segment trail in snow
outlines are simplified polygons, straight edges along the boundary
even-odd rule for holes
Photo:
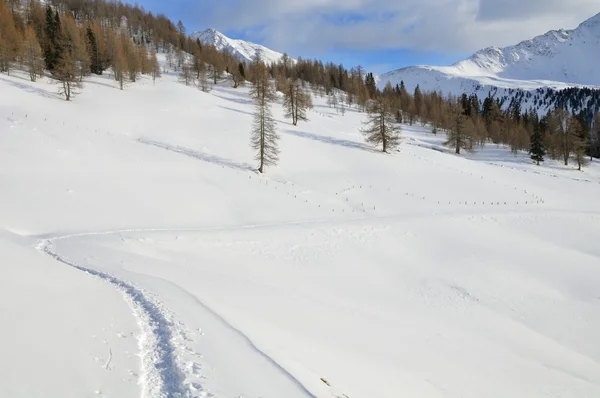
[[[126,231],[107,231],[74,234],[45,239],[40,241],[37,248],[57,261],[94,276],[110,283],[120,290],[131,307],[140,327],[141,333],[139,339],[140,356],[142,363],[142,371],[139,382],[142,388],[142,398],[201,397],[210,396],[202,385],[187,381],[183,367],[190,364],[179,363],[177,347],[173,343],[175,334],[184,332],[173,325],[181,323],[161,304],[157,304],[141,289],[110,274],[79,265],[53,250],[53,242],[82,237],[117,235]],[[232,351],[222,355],[232,357],[236,363],[236,343],[241,343],[257,355],[262,363],[266,363],[283,381],[267,380],[274,385],[286,384],[294,386],[294,397],[314,398],[313,394],[297,379],[280,364],[257,346],[253,341],[240,330],[229,323],[220,315],[186,290],[170,281],[144,274],[138,275],[158,280],[171,286],[185,296],[189,306],[195,308],[195,317],[207,322],[216,321],[219,325],[214,335],[226,340]],[[148,230],[132,229],[126,232],[173,232],[176,230],[162,229]],[[109,358],[104,367],[109,369],[113,354],[109,351]],[[194,352],[188,347],[183,347],[185,352]],[[251,228],[260,226],[247,226],[240,229]],[[286,225],[303,223],[282,223]],[[245,353],[239,352],[241,357]],[[198,366],[193,364],[193,369]]]
[[[172,335],[169,323],[161,311],[145,296],[143,292],[132,285],[108,274],[75,264],[52,250],[52,239],[41,241],[38,245],[38,249],[58,261],[110,283],[120,290],[131,307],[134,315],[137,319],[141,332],[139,339],[140,356],[142,368],[142,372],[140,376],[140,383],[142,390],[142,398],[157,398],[192,397],[184,391],[183,382],[183,374],[175,361],[175,350],[171,343]]]

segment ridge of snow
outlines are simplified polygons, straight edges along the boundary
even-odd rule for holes
[[[403,79],[409,88],[419,84],[425,90],[458,93],[456,89],[471,92],[476,88],[483,86],[511,89],[519,88],[529,90],[546,87],[600,86],[600,69],[594,66],[600,64],[600,13],[579,25],[575,30],[552,30],[544,34],[508,47],[489,47],[478,51],[467,59],[458,62],[451,66],[441,67],[420,65],[396,70],[378,76],[379,85],[383,86],[389,81],[395,85]]]
[[[279,61],[283,54],[268,48],[262,45],[243,40],[230,38],[213,28],[209,28],[203,31],[193,32],[190,36],[195,39],[199,39],[203,44],[212,44],[220,51],[229,51],[239,59],[242,61],[251,62],[256,52],[259,52],[266,63],[275,63]]]

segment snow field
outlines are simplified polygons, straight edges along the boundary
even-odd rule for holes
[[[550,161],[540,168],[529,164],[527,156],[490,145],[480,152],[457,157],[441,146],[443,139],[418,126],[403,126],[404,141],[399,151],[387,156],[364,144],[358,130],[364,115],[351,108],[342,117],[317,97],[308,123],[291,126],[277,103],[272,109],[279,123],[281,163],[262,176],[257,174],[248,139],[253,107],[244,88],[233,90],[224,82],[208,94],[178,83],[170,74],[154,85],[146,79],[119,92],[108,77],[93,78],[71,104],[61,101],[46,80],[33,85],[18,76],[0,76],[0,138],[0,232],[0,244],[10,260],[2,263],[4,274],[13,276],[0,291],[8,314],[26,314],[2,333],[3,369],[24,361],[34,368],[15,367],[9,382],[0,384],[0,395],[31,397],[50,379],[55,387],[47,396],[240,397],[386,398],[392,396],[445,397],[590,397],[600,395],[600,350],[595,337],[600,331],[598,251],[600,170],[595,164],[582,173]],[[71,316],[58,317],[69,332],[61,336],[61,327],[21,337],[21,330],[41,330],[53,302],[73,307]],[[113,316],[119,320],[109,350],[101,351],[87,335],[100,333]],[[60,370],[48,365],[60,352],[70,361]],[[39,344],[15,350],[12,342],[36,340]],[[34,373],[48,376],[31,381]]]

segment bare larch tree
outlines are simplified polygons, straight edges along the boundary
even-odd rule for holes
[[[397,148],[399,146],[401,139],[400,135],[401,131],[400,126],[395,121],[395,117],[390,107],[386,102],[384,97],[378,97],[368,102],[367,105],[368,116],[361,131],[365,137],[366,142],[377,146],[382,145],[382,151],[386,153],[390,150]]]
[[[255,108],[251,136],[251,146],[257,152],[255,158],[259,163],[258,171],[262,174],[267,166],[277,165],[279,151],[278,144],[279,137],[276,131],[276,124],[271,113],[271,103],[275,98],[275,91],[270,79],[269,73],[266,66],[257,54],[254,60],[252,67],[252,74],[253,80],[250,93],[255,103]]]
[[[448,115],[446,121],[447,138],[444,144],[454,149],[456,154],[460,154],[461,149],[472,151],[474,146],[473,141],[473,130],[474,128],[471,122],[464,113],[464,110],[459,100],[454,99],[449,99]]]
[[[312,108],[312,99],[310,93],[304,90],[299,79],[287,79],[283,88],[284,92],[283,91],[284,97],[283,104],[285,111],[285,118],[291,118],[294,126],[296,126],[299,121],[308,121],[306,114],[308,109]]]

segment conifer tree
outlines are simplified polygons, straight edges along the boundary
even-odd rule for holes
[[[200,62],[198,66],[198,86],[203,92],[207,93],[211,91],[211,86],[209,80],[208,80],[206,64],[204,62]]]
[[[151,71],[153,82],[155,82],[157,78],[161,78],[161,70],[160,65],[158,61],[156,51],[153,49],[151,52],[150,57]]]
[[[140,72],[145,75],[150,74],[151,74],[152,70],[152,67],[151,60],[149,57],[148,52],[146,47],[143,43],[137,46],[137,54],[138,58],[140,61]]]
[[[399,90],[400,104],[400,108],[404,113],[408,113],[411,102],[410,96],[403,80],[402,80],[400,84]]]
[[[81,83],[83,77],[89,74],[90,66],[90,60],[85,41],[85,36],[82,31],[77,25],[74,19],[71,15],[66,15],[61,22],[62,28],[60,44],[64,52],[65,50],[66,46],[71,53],[69,56],[75,59],[76,75]]]
[[[306,111],[312,107],[312,100],[310,94],[304,90],[299,80],[290,78],[286,80],[283,93],[284,95],[283,105],[285,110],[285,118],[291,118],[294,126],[296,126],[299,121],[309,121],[306,115]]]
[[[414,109],[416,114],[419,118],[423,118],[425,116],[424,113],[424,106],[423,95],[422,93],[419,85],[418,84],[415,88],[413,97],[414,105]]]
[[[245,81],[245,77],[242,74],[243,68],[241,71],[238,65],[242,65],[242,69],[244,65],[240,63],[236,66],[235,63],[231,62],[227,69],[228,69],[229,72],[231,76],[231,78],[234,84],[233,88],[238,88]]]
[[[590,134],[590,161],[595,157],[600,157],[600,111],[594,117]]]
[[[534,125],[533,133],[530,140],[530,148],[529,153],[532,160],[538,165],[544,161],[544,157],[546,153],[544,145],[544,132],[543,130],[544,126],[544,122],[536,122]]]
[[[77,61],[75,57],[75,52],[74,45],[70,37],[66,37],[63,42],[61,52],[54,68],[53,76],[59,81],[59,92],[65,96],[66,101],[70,101],[77,93],[74,89],[82,87],[78,79]]]
[[[243,79],[246,79],[246,77],[244,65],[241,61],[238,66],[239,73]]]
[[[98,75],[102,75],[103,71],[103,67],[97,42],[96,37],[91,27],[87,27],[86,32],[86,38],[87,48],[89,56],[90,62],[90,69],[91,73]]]
[[[24,48],[24,61],[29,71],[30,81],[35,82],[38,76],[43,76],[43,62],[42,51],[34,30],[30,24],[26,29],[25,33]]]
[[[395,117],[384,97],[380,96],[370,101],[367,107],[368,115],[367,119],[361,131],[365,137],[366,142],[377,146],[382,145],[382,151],[386,153],[398,147],[400,143],[400,127],[395,122]]]
[[[573,149],[573,144],[572,139],[575,135],[569,132],[575,129],[575,124],[570,123],[571,116],[567,110],[561,108],[557,108],[552,113],[552,117],[555,135],[559,150],[562,155],[565,167],[567,166],[569,161],[570,156]]]
[[[225,65],[222,54],[212,47],[209,52],[209,59],[211,79],[212,79],[214,85],[216,85],[221,76],[225,69]]]
[[[188,86],[194,81],[193,76],[193,67],[190,63],[186,62],[184,62],[181,68],[181,70],[179,74],[179,80],[187,86]]]
[[[587,165],[588,161],[587,156],[587,139],[584,127],[578,118],[571,116],[568,122],[568,131],[569,139],[573,153],[573,157],[577,163],[578,167],[578,170],[581,170],[583,166]]]
[[[471,120],[466,117],[460,100],[450,99],[448,120],[447,121],[447,139],[444,144],[454,149],[456,154],[460,154],[461,148],[470,151],[473,149],[473,139],[472,135],[473,131],[473,126]]]
[[[376,83],[374,77],[372,73],[368,73],[366,76],[365,80],[365,84],[369,98],[374,98],[375,95],[377,91]]]
[[[142,67],[142,63],[139,56],[139,53],[135,47],[131,40],[126,40],[126,43],[124,47],[126,53],[128,68],[129,79],[132,83],[137,81],[137,77],[141,72]]]
[[[203,63],[202,56],[202,50],[200,46],[196,46],[193,50],[192,55],[192,59],[191,63],[192,69],[195,74],[195,79],[199,79],[200,77],[200,73],[201,67]]]
[[[273,86],[270,81],[269,71],[260,58],[258,52],[254,58],[252,69],[252,76],[253,80],[250,94],[255,103],[255,109],[251,135],[251,146],[257,152],[255,158],[259,163],[258,171],[263,174],[266,166],[277,165],[279,152],[278,143],[279,137],[276,131],[276,123],[272,116],[270,108],[272,102],[275,98],[275,91]]]
[[[0,72],[5,72],[9,74],[10,72],[11,63],[16,59],[17,55],[20,51],[21,38],[15,26],[14,20],[11,13],[9,11],[7,5],[4,1],[0,1]]]
[[[45,33],[46,41],[44,49],[44,56],[46,68],[51,72],[53,72],[61,56],[62,48],[62,30],[60,17],[57,10],[54,14],[51,7],[51,6],[47,4],[46,13]]]
[[[128,66],[125,47],[126,45],[126,41],[129,40],[125,35],[119,34],[115,39],[115,46],[112,64],[115,80],[119,82],[119,86],[120,90],[124,89],[126,79],[126,75],[129,68]]]
[[[417,115],[417,109],[414,100],[411,98],[409,98],[408,112],[408,121],[410,126],[412,126],[415,122]]]

